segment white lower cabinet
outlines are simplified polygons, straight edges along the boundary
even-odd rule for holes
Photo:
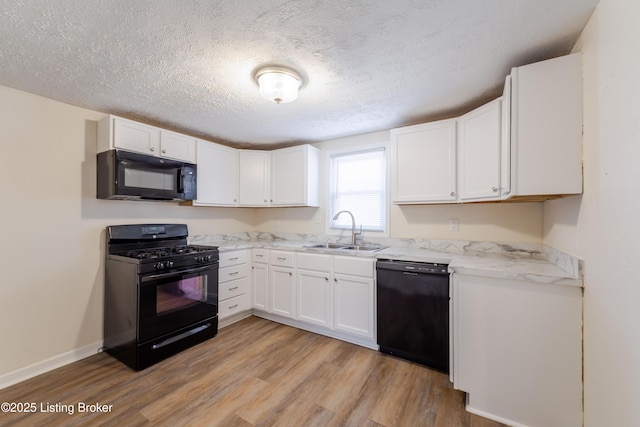
[[[334,290],[335,294],[334,301],[335,329],[368,338],[375,338],[375,305],[374,260],[351,257],[345,257],[335,256],[334,261]]]
[[[248,274],[248,250],[234,251],[220,253],[220,262],[218,286],[219,296],[219,320],[224,320],[236,314],[247,313],[251,309],[250,290],[250,278]]]
[[[298,320],[307,322],[327,327],[332,327],[331,316],[332,311],[331,296],[330,273],[302,270],[298,270],[297,275],[298,316]]]
[[[582,425],[582,287],[539,283],[525,281],[453,274],[453,374],[454,388],[468,392],[467,410],[509,425],[570,427]]]
[[[292,268],[272,266],[270,270],[271,310],[272,313],[291,318],[295,318],[295,282]]]
[[[252,308],[259,311],[270,312],[269,295],[269,275],[268,254],[268,250],[264,249],[252,249],[252,256],[251,277],[252,293]]]
[[[329,255],[317,254],[297,253],[297,296],[298,320],[330,328],[332,327],[332,319],[333,307],[332,303],[331,264],[332,257]]]
[[[270,285],[270,294],[271,312],[278,315],[290,318],[295,319],[296,315],[296,290],[294,272],[294,252],[275,251],[270,251],[270,263],[269,267]]]
[[[255,315],[367,347],[377,349],[375,338],[375,259],[303,252],[293,252],[278,250],[254,249],[252,267],[252,305]],[[268,264],[263,261],[269,259]]]

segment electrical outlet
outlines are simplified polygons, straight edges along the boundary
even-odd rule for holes
[[[449,231],[459,232],[459,220],[456,218],[453,218],[449,219]]]

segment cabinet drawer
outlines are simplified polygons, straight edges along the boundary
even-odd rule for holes
[[[238,279],[246,277],[248,272],[248,268],[247,264],[242,264],[244,265],[239,265],[221,268],[219,270],[219,283],[221,284],[229,281]]]
[[[222,301],[239,295],[244,294],[249,292],[249,277],[245,277],[238,279],[219,284],[219,300]]]
[[[240,251],[221,252],[219,255],[220,259],[220,266],[221,268],[240,264],[247,263],[248,259],[248,251],[244,250]]]
[[[312,270],[316,271],[331,272],[331,255],[314,254],[302,253],[297,253],[297,267],[300,269]]]
[[[264,263],[268,263],[269,259],[269,251],[266,249],[253,249],[252,254],[252,260],[253,262]]]
[[[220,302],[219,311],[219,318],[222,319],[231,315],[245,311],[250,309],[250,300],[248,294],[243,294],[228,299]]]
[[[295,253],[291,252],[275,251],[270,251],[269,261],[271,265],[294,268],[294,259]]]
[[[334,256],[334,273],[339,274],[351,275],[365,277],[373,277],[375,269],[374,266],[374,259],[340,256]]]

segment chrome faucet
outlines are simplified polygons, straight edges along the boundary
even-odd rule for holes
[[[351,243],[352,245],[356,245],[357,236],[362,234],[362,226],[360,226],[360,231],[358,234],[355,230],[355,220],[354,216],[351,212],[346,210],[342,210],[335,214],[333,218],[334,222],[338,218],[340,214],[345,213],[349,214],[351,216],[352,224],[352,239]]]

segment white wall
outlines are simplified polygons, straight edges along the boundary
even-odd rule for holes
[[[638,401],[640,378],[640,244],[640,86],[640,25],[640,2],[632,0],[601,0],[576,46],[584,55],[584,193],[581,197],[547,202],[544,206],[544,243],[585,259],[584,336],[585,426],[640,426],[640,408]]]
[[[102,316],[105,227],[111,224],[145,222],[185,222],[192,235],[207,233],[245,231],[255,229],[254,210],[237,209],[230,213],[227,209],[184,207],[165,203],[106,201],[95,198],[96,179],[95,163],[97,122],[104,114],[74,107],[51,100],[0,86],[0,133],[2,200],[0,223],[0,258],[2,265],[0,280],[0,388],[3,382],[3,375],[79,349],[94,352],[102,341]]]

